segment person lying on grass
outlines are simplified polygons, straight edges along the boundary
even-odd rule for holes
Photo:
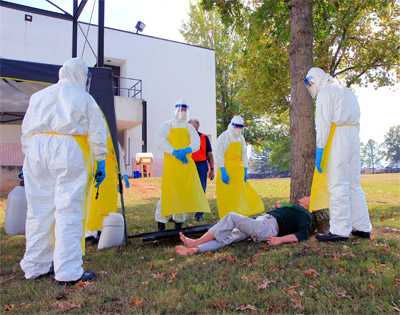
[[[310,200],[308,196],[298,200],[296,204],[281,204],[277,202],[274,209],[263,215],[253,218],[246,217],[233,212],[229,213],[222,219],[208,230],[204,235],[197,239],[188,238],[182,233],[180,233],[180,238],[184,245],[176,246],[176,254],[184,256],[217,250],[232,243],[241,241],[250,238],[254,241],[267,241],[269,245],[277,245],[289,243],[296,243],[307,239],[312,231],[312,214],[308,211]]]

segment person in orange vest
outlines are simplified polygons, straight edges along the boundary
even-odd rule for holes
[[[200,123],[198,119],[192,119],[188,121],[196,130],[198,132],[200,139],[200,149],[192,154],[192,157],[196,165],[199,176],[203,190],[206,192],[207,182],[207,178],[210,178],[210,180],[213,180],[215,175],[214,170],[214,159],[212,151],[212,147],[210,142],[208,136],[204,134],[199,132]],[[200,221],[203,220],[203,212],[196,212],[195,217],[196,221]]]

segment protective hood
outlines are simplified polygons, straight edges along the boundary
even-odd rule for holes
[[[177,121],[188,121],[189,117],[189,105],[183,100],[179,100],[175,103],[174,108],[174,119]]]
[[[76,84],[84,88],[87,84],[88,72],[88,67],[82,58],[72,58],[67,60],[59,70],[59,81],[63,83],[67,83]]]
[[[237,115],[233,117],[228,127],[230,134],[237,137],[241,135],[244,127],[244,121],[242,117],[238,115]]]
[[[304,81],[308,90],[313,98],[317,98],[316,97],[321,90],[331,82],[335,81],[334,80],[330,75],[321,69],[316,67],[312,67],[308,72]]]

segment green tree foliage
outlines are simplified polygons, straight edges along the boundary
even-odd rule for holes
[[[314,46],[314,65],[322,68],[333,76],[338,78],[348,86],[373,84],[377,87],[391,85],[400,79],[400,2],[392,0],[321,0],[313,2]],[[253,0],[246,6],[243,1],[235,0],[226,1],[202,0],[206,9],[218,7],[225,23],[232,23],[240,33],[244,50],[240,72],[246,87],[240,94],[242,103],[265,113],[282,113],[288,110],[290,89],[288,48],[290,39],[289,16],[290,1],[282,0]]]
[[[400,2],[392,0],[320,0],[313,2],[314,56],[314,65],[322,68],[333,76],[338,78],[347,86],[372,84],[376,87],[391,85],[400,79]],[[286,118],[280,124],[289,123],[288,117],[290,102],[289,52],[290,36],[290,11],[291,1],[283,0],[257,0],[251,1],[229,0],[203,0],[202,4],[206,10],[218,9],[225,25],[233,26],[240,35],[243,49],[238,71],[243,87],[237,94],[241,104],[258,114]],[[278,143],[271,154],[278,150],[277,156],[282,156],[281,148],[289,150],[291,146]],[[280,139],[281,142],[289,143],[289,139]]]
[[[241,107],[237,96],[241,87],[241,81],[238,74],[239,69],[238,62],[242,53],[240,38],[233,26],[227,26],[222,23],[220,14],[216,10],[212,11],[205,11],[201,6],[191,4],[188,21],[184,22],[181,29],[181,33],[187,42],[192,44],[201,45],[215,50],[216,60],[216,88],[217,122],[217,128],[218,134],[225,130],[233,116],[238,113]]]
[[[384,141],[385,155],[386,158],[390,164],[396,164],[400,163],[400,125],[398,125],[390,128],[388,132],[386,133]]]

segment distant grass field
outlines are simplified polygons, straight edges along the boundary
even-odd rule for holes
[[[58,286],[50,279],[26,281],[18,265],[24,251],[24,236],[8,237],[1,228],[0,311],[12,314],[55,314],[66,312],[73,314],[210,314],[223,313],[227,314],[247,312],[257,314],[275,313],[286,314],[398,314],[400,310],[400,174],[363,175],[362,183],[367,196],[370,212],[374,227],[374,236],[372,241],[356,239],[340,244],[321,244],[313,239],[299,244],[270,248],[261,243],[242,242],[215,253],[199,255],[187,258],[177,257],[174,252],[174,241],[145,244],[138,240],[131,240],[128,247],[99,251],[93,246],[89,246],[85,260],[85,269],[97,271],[98,280],[94,283],[66,288]],[[156,230],[153,215],[155,205],[160,194],[159,179],[131,180],[132,186],[126,194],[126,199],[129,233],[135,233]],[[286,200],[289,193],[289,179],[284,179],[252,180],[253,185],[263,198],[267,208],[271,207],[276,200]],[[206,215],[206,222],[215,222],[215,187],[211,184],[207,193],[213,213]],[[5,199],[0,201],[0,224],[4,218]]]

